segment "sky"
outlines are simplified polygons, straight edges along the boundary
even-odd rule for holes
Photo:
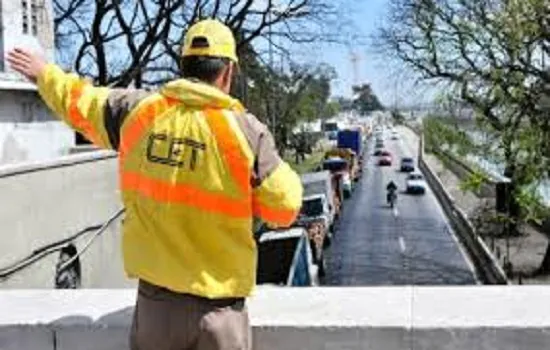
[[[368,44],[359,45],[351,47],[359,57],[357,81],[370,83],[372,88],[384,105],[389,106],[395,103],[402,104],[411,104],[425,102],[433,95],[426,91],[426,86],[422,89],[412,86],[412,81],[404,81],[402,77],[397,78],[395,73],[397,68],[402,71],[403,67],[391,66],[379,56],[375,54],[371,39]],[[332,84],[333,96],[344,96],[351,97],[351,87],[354,82],[350,48],[340,45],[330,45],[326,44],[319,47],[307,57],[303,57],[303,60],[312,60],[319,63],[323,62],[335,67],[339,78]],[[389,0],[351,0],[352,5],[346,11],[357,28],[358,34],[364,37],[370,37],[376,34],[377,30],[386,16],[388,10]]]

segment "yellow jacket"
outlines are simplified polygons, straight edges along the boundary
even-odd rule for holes
[[[49,107],[66,122],[98,146],[119,151],[120,183],[126,214],[123,230],[123,245],[125,268],[130,277],[137,277],[171,290],[212,298],[249,296],[255,284],[257,250],[251,233],[254,215],[273,226],[287,226],[294,221],[301,205],[302,187],[298,176],[278,155],[273,139],[266,127],[244,109],[239,102],[212,86],[183,79],[168,83],[158,92],[94,87],[75,75],[65,73],[56,65],[48,65],[38,82],[39,92]]]

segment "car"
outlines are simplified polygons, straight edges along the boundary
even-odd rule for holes
[[[398,140],[399,138],[399,134],[395,131],[393,131],[391,135],[391,139],[394,140]]]
[[[390,152],[386,150],[385,150],[380,153],[380,157],[378,163],[379,166],[391,166],[392,164],[392,157]]]
[[[413,172],[415,169],[414,163],[414,159],[410,157],[403,157],[401,160],[400,171],[405,172]]]
[[[374,156],[381,156],[383,151],[383,149],[381,148],[377,149],[376,149],[374,153]]]
[[[418,173],[410,173],[406,179],[406,185],[405,183],[406,192],[410,194],[424,194],[426,190],[426,183],[422,174]]]

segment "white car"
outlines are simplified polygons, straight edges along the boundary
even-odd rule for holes
[[[407,193],[416,194],[424,194],[426,190],[427,185],[422,174],[418,173],[410,173],[406,179],[406,185],[405,183],[406,191]]]

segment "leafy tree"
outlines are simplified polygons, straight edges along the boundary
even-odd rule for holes
[[[498,146],[484,156],[504,165],[504,175],[511,179],[509,230],[514,233],[519,222],[529,218],[529,208],[537,204],[524,198],[536,198],[533,185],[539,181],[548,168],[548,157],[541,152],[541,145],[546,136],[537,106],[540,89],[536,81],[549,81],[539,59],[542,54],[550,54],[548,23],[548,1],[542,0],[393,0],[391,18],[380,30],[377,45],[384,49],[384,53],[413,69],[424,79],[438,83],[452,91],[457,91],[459,100],[468,104],[476,112],[477,126],[489,134]],[[526,191],[533,195],[526,196]]]
[[[397,110],[392,110],[391,113],[391,115],[393,119],[395,124],[403,124],[405,120],[405,117]]]
[[[370,84],[365,83],[358,86],[353,86],[354,97],[352,107],[358,111],[363,114],[367,114],[373,111],[385,109],[372,89]]]

